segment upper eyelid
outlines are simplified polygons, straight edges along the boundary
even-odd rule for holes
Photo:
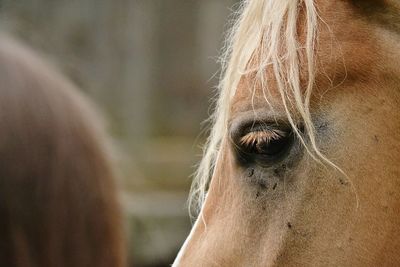
[[[233,116],[229,119],[228,124],[228,128],[231,132],[238,128],[241,125],[254,123],[256,124],[263,123],[271,125],[282,124],[288,124],[288,121],[286,113],[278,114],[267,109],[263,108],[255,109],[233,114]]]
[[[286,132],[281,129],[291,128],[289,123],[287,121],[286,117],[281,119],[275,117],[272,121],[270,117],[254,119],[254,117],[245,118],[239,117],[231,122],[229,126],[229,135],[230,139],[236,143],[244,136],[249,133],[253,131],[279,131]]]

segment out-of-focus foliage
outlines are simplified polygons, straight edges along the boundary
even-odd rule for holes
[[[110,124],[110,129],[121,152],[122,158],[121,166],[123,179],[121,186],[124,192],[121,197],[126,211],[127,224],[127,235],[130,241],[130,253],[136,266],[167,266],[172,260],[190,228],[185,203],[190,183],[190,175],[201,151],[198,147],[204,136],[197,138],[200,132],[200,124],[208,115],[209,106],[215,84],[218,67],[216,62],[223,39],[223,31],[235,0],[207,0],[195,1],[173,0],[1,0],[0,23],[2,29],[9,32],[23,40],[57,64],[66,75],[91,96],[104,112]]]

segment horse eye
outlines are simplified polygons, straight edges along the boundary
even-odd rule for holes
[[[293,133],[289,130],[267,129],[261,130],[250,131],[242,137],[240,139],[237,146],[237,152],[239,156],[239,160],[244,164],[257,163],[261,165],[269,165],[274,163],[284,158],[291,146],[293,142]]]

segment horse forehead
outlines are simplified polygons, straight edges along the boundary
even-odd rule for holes
[[[254,75],[249,74],[247,75],[243,75],[240,80],[237,87],[236,92],[233,98],[231,106],[231,114],[235,114],[248,111],[252,109],[256,110],[260,108],[265,107],[266,97],[263,92],[263,88],[258,80]],[[278,99],[279,94],[276,88],[270,87],[268,90],[268,94],[267,101],[277,103],[276,99]]]
[[[339,84],[351,83],[356,79],[373,79],[379,75],[383,65],[389,65],[390,61],[381,60],[387,56],[382,53],[391,49],[382,49],[382,42],[378,42],[384,34],[384,30],[378,27],[372,27],[366,19],[362,17],[350,3],[350,1],[316,1],[321,19],[317,36],[318,42],[314,52],[316,61],[315,86],[313,90],[313,95],[317,97],[322,94],[328,89],[334,87]],[[268,87],[262,86],[260,82],[254,74],[246,74],[242,76],[239,82],[234,96],[231,103],[231,114],[238,113],[252,109],[267,108],[266,99],[276,109],[284,112],[280,94],[273,82],[274,78],[272,72],[266,69],[266,78],[270,81]],[[307,77],[306,66],[300,64],[301,75],[304,79]],[[305,32],[299,28],[299,40],[304,39]]]

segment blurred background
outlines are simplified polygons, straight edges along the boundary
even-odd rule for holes
[[[156,266],[169,266],[190,230],[191,224],[187,211],[186,202],[194,167],[201,157],[201,145],[207,135],[201,133],[201,122],[208,117],[215,86],[219,76],[217,59],[224,40],[224,33],[227,29],[230,15],[237,0],[41,0],[0,0],[0,27],[25,42],[57,65],[76,85],[87,93],[103,112],[109,123],[109,129],[121,154],[120,159],[122,199],[125,212],[131,266],[145,267]]]

